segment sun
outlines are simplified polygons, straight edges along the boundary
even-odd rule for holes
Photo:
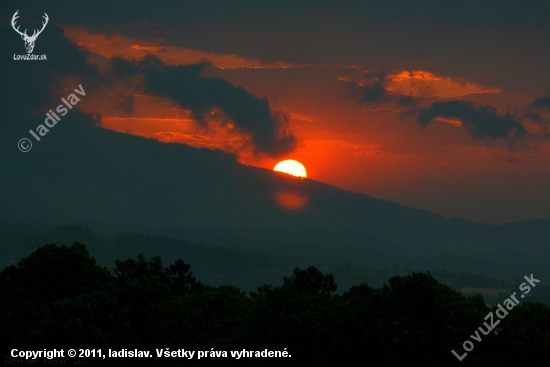
[[[282,172],[288,174],[299,177],[306,178],[307,176],[305,168],[300,162],[293,160],[285,160],[280,162],[274,167],[274,171]]]

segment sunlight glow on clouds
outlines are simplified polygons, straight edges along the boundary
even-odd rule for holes
[[[162,46],[158,44],[147,44],[142,40],[127,37],[116,34],[110,37],[103,34],[91,34],[84,28],[72,26],[65,26],[64,31],[67,38],[90,51],[101,55],[107,58],[115,56],[130,58],[141,58],[149,53],[153,53],[169,65],[184,65],[200,63],[206,60],[210,61],[213,66],[223,69],[250,68],[283,68],[298,67],[301,65],[280,62],[272,63],[264,63],[258,60],[249,59],[231,54],[222,54],[188,49],[175,46]]]
[[[467,80],[463,78],[455,78],[444,76],[438,76],[428,71],[417,70],[409,71],[405,71],[407,70],[386,75],[383,73],[367,73],[367,75],[362,77],[354,77],[344,76],[339,78],[339,80],[353,83],[362,87],[367,87],[376,82],[387,91],[391,93],[415,97],[430,97],[451,98],[463,96],[471,94],[496,94],[502,91],[496,87],[485,87],[481,85]]]
[[[484,94],[489,93],[494,94],[502,92],[498,87],[486,87],[467,80],[463,78],[454,78],[437,76],[428,71],[415,70],[417,71],[404,71],[398,74],[388,75],[389,82],[386,88],[395,93],[403,94],[421,97],[433,97],[450,98],[468,95],[469,94]]]

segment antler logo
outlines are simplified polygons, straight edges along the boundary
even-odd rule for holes
[[[35,44],[37,38],[47,25],[49,19],[46,13],[44,13],[45,22],[42,22],[43,26],[39,31],[36,30],[35,29],[31,37],[27,35],[27,29],[23,32],[19,31],[19,25],[16,29],[16,20],[19,16],[18,15],[18,9],[13,16],[11,23],[14,30],[19,34],[20,34],[25,43],[25,47],[28,54],[32,54]]]

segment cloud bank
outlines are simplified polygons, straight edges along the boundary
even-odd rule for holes
[[[211,64],[205,63],[181,66],[169,66],[157,57],[153,55],[147,55],[144,59],[130,61],[117,58],[112,60],[111,65],[114,73],[120,78],[139,75],[143,77],[143,84],[145,92],[159,97],[168,98],[179,104],[183,108],[191,110],[199,123],[204,122],[207,115],[216,110],[221,109],[229,119],[223,123],[232,123],[240,132],[250,135],[253,148],[255,154],[276,157],[286,154],[294,150],[296,146],[296,137],[288,130],[288,118],[283,114],[272,111],[266,98],[259,98],[251,94],[242,87],[235,86],[222,79],[201,76],[201,71]]]
[[[388,103],[400,106],[410,106],[415,104],[413,97],[406,95],[389,93],[388,88],[389,78],[385,71],[379,71],[377,72],[369,72],[365,74],[361,81],[354,81],[343,79],[340,80],[348,81],[346,88],[351,98],[357,99],[362,104],[371,104]]]
[[[442,101],[434,102],[430,107],[421,109],[417,111],[417,123],[424,127],[431,123],[434,119],[440,118],[447,119],[456,119],[461,121],[463,127],[467,129],[473,139],[487,139],[491,140],[516,138],[524,136],[527,132],[519,118],[508,113],[503,115],[499,115],[494,107],[488,105],[486,106],[463,100],[453,100],[451,101]]]

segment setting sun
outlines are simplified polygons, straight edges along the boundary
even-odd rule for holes
[[[304,166],[300,162],[293,160],[285,160],[280,162],[274,167],[274,171],[282,172],[288,174],[295,176],[304,178],[307,177],[306,171]]]

